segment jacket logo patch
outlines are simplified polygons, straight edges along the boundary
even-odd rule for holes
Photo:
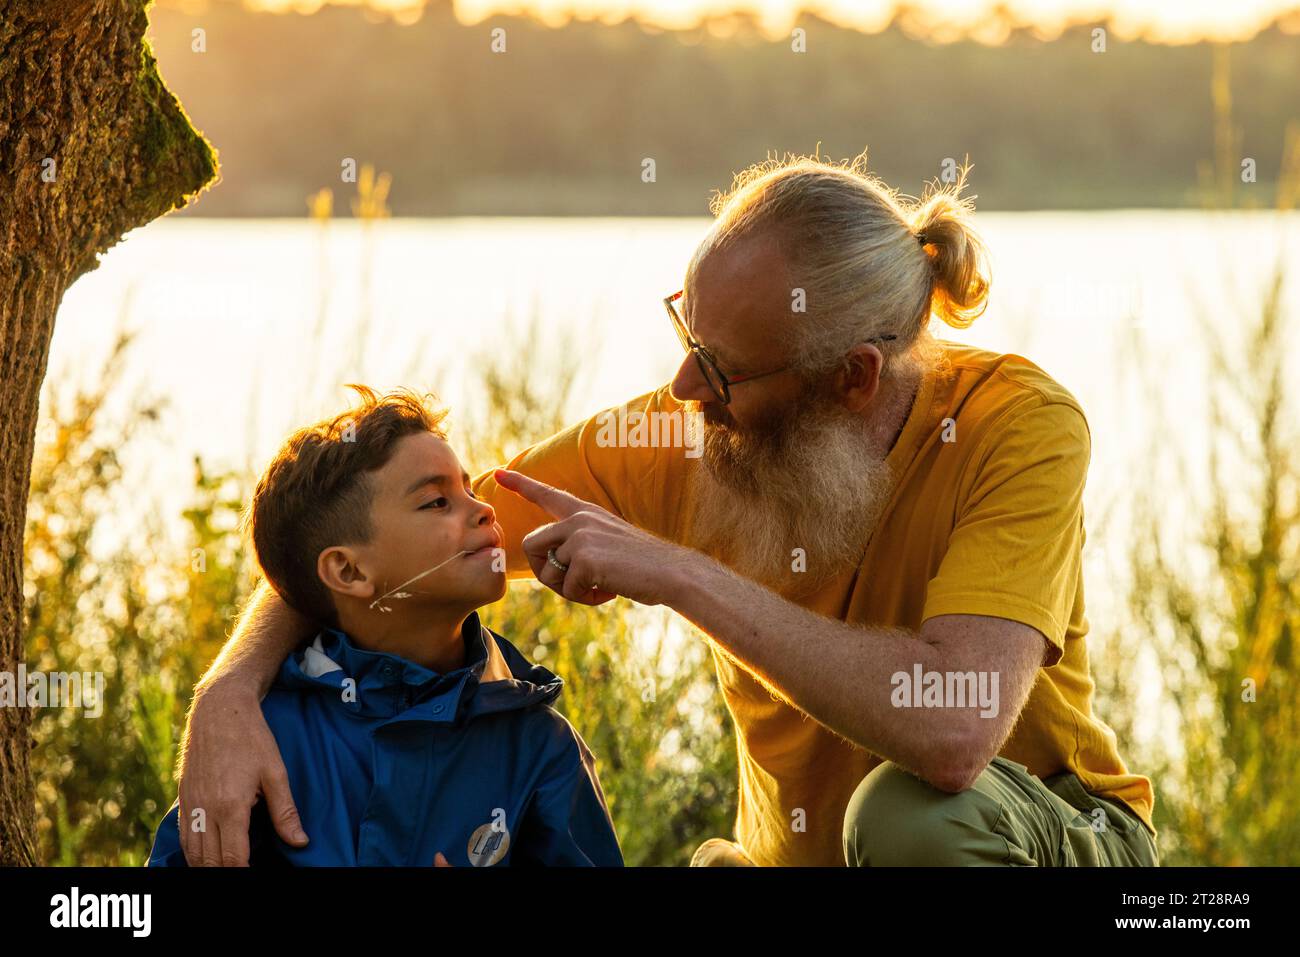
[[[477,867],[492,866],[502,859],[509,850],[510,836],[503,820],[495,820],[478,827],[470,837],[467,848],[467,855],[471,864]]]

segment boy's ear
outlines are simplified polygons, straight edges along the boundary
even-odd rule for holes
[[[326,587],[337,593],[360,599],[371,598],[375,592],[375,584],[367,575],[359,563],[359,557],[353,548],[345,546],[331,546],[321,551],[318,557],[317,574]]]

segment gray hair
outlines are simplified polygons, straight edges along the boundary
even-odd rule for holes
[[[806,312],[791,327],[792,362],[808,377],[835,371],[854,344],[891,335],[893,340],[879,342],[888,376],[934,346],[927,327],[932,314],[956,329],[968,326],[985,310],[990,282],[985,247],[971,225],[972,203],[960,197],[970,165],[961,168],[958,182],[942,187],[931,184],[920,200],[905,199],[866,169],[866,153],[841,163],[807,155],[768,160],[738,173],[729,192],[716,194],[709,207],[717,219],[693,255],[687,271],[688,288],[707,253],[761,233],[776,237],[792,282],[792,310],[796,291],[802,290]]]

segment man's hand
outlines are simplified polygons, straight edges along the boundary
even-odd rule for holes
[[[179,795],[179,828],[183,851],[190,866],[247,866],[249,859],[249,831],[251,811],[259,795],[266,799],[268,814],[279,836],[288,844],[300,847],[309,843],[292,798],[287,774],[276,742],[262,714],[258,695],[251,689],[228,690],[216,684],[196,694],[187,721],[182,742]]]
[[[291,794],[278,746],[263,717],[260,704],[282,663],[299,641],[311,634],[312,623],[289,607],[263,580],[256,588],[231,637],[197,687],[183,736],[179,772],[179,826],[183,851],[190,866],[247,865],[249,858],[248,822],[259,794],[266,797],[269,814],[279,835],[288,844],[299,846],[307,844]]]
[[[522,539],[523,550],[537,579],[567,599],[589,605],[598,605],[620,595],[646,605],[664,604],[671,598],[675,582],[685,567],[702,556],[692,550],[661,539],[626,522],[597,505],[513,471],[498,468],[493,475],[500,486],[543,508],[558,521],[535,529]],[[548,556],[553,548],[556,560],[568,570],[557,567]]]

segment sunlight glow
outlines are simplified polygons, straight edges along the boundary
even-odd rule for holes
[[[1020,22],[1032,23],[1042,36],[1051,38],[1072,22],[1110,19],[1111,27],[1120,38],[1141,37],[1171,43],[1193,42],[1201,39],[1246,40],[1281,15],[1288,33],[1300,31],[1300,6],[1291,0],[1180,0],[1176,3],[1149,0],[913,0],[917,28],[946,40],[968,32],[993,42],[998,31],[987,26],[988,16],[999,5]],[[615,23],[631,17],[668,30],[693,28],[703,16],[722,17],[738,9],[753,13],[762,31],[774,38],[788,32],[800,8],[843,25],[874,33],[888,23],[897,5],[891,0],[631,0],[453,0],[457,17],[464,23],[476,23],[496,14],[531,15],[554,27],[576,18]],[[419,19],[426,0],[244,0],[251,9],[312,13],[328,2],[343,5],[367,5],[407,23]],[[202,0],[172,0],[177,5],[203,7]]]

